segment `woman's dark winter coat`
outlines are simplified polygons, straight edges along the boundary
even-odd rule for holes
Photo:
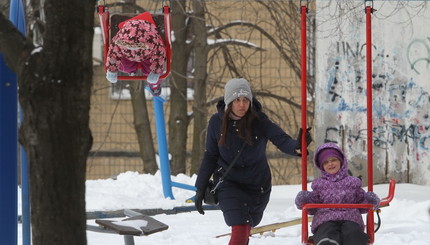
[[[260,119],[255,119],[252,126],[252,145],[246,145],[237,161],[225,179],[219,186],[217,190],[220,207],[223,213],[226,224],[230,226],[242,224],[249,224],[253,226],[259,225],[265,209],[269,200],[271,189],[271,175],[266,155],[266,145],[269,140],[283,152],[292,155],[296,156],[295,151],[297,141],[284,132],[281,128],[270,120],[261,110],[261,105],[255,98],[252,105],[252,109],[258,113]],[[221,127],[225,109],[225,105],[223,99],[217,103],[218,112],[213,115],[209,122],[206,143],[206,150],[204,155],[195,185],[199,189],[204,189],[213,173],[215,182],[221,177],[244,143],[244,139],[240,138],[237,134],[238,129],[236,126],[239,122],[229,118],[227,138],[225,146],[219,146],[219,142],[221,135]]]

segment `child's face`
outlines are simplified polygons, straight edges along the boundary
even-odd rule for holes
[[[330,174],[334,174],[338,172],[340,168],[341,164],[339,159],[336,157],[328,157],[327,160],[322,163],[323,169],[326,172]]]

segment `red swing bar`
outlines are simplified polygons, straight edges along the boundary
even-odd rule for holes
[[[366,22],[366,53],[367,75],[367,147],[368,153],[367,151],[368,167],[368,191],[373,191],[373,133],[372,116],[373,112],[372,107],[373,109],[372,100],[373,102],[372,95],[372,36],[371,15],[373,12],[373,6],[369,6],[365,6]],[[373,5],[373,0],[371,4]],[[373,211],[372,214],[373,217]]]
[[[374,244],[374,225],[373,204],[304,204],[302,208],[302,244],[313,244],[313,242],[309,240],[308,235],[308,209],[317,208],[364,208],[368,209],[367,219],[366,224],[366,231],[369,237],[369,244]],[[389,186],[389,192],[387,197],[381,199],[380,207],[387,206],[391,202],[394,197],[395,187],[395,180],[391,180]]]
[[[165,45],[166,55],[166,68],[159,78],[159,80],[166,78],[170,74],[171,66],[172,53],[171,48],[171,12],[169,6],[163,6],[164,24]],[[109,34],[110,26],[110,17],[108,9],[109,8],[103,5],[97,5],[97,11],[99,15],[100,23],[102,31],[103,38],[104,44],[104,56],[106,59],[108,51],[110,40]],[[118,76],[117,80],[146,80],[148,76]],[[106,63],[105,66],[106,71]]]
[[[306,61],[307,55],[307,48],[306,44],[307,42],[306,37],[307,39],[306,28],[306,15],[308,10],[308,6],[302,6],[300,1],[301,22],[301,26],[302,30],[301,35],[301,68],[302,66],[301,75],[301,79],[302,83],[301,84],[302,88],[301,95],[302,113],[301,117],[302,123],[302,134],[301,149],[306,149],[302,151],[302,176],[308,176],[307,175],[307,145],[306,141],[307,119],[307,59]],[[307,178],[305,177],[302,180],[302,189],[307,191]]]
[[[367,117],[368,165],[368,191],[373,191],[373,154],[372,115],[372,59],[371,20],[371,15],[374,11],[373,6],[365,6],[366,22],[366,41],[367,83]],[[308,239],[308,209],[317,208],[363,208],[368,209],[366,225],[366,231],[369,237],[369,244],[373,244],[374,240],[374,221],[373,204],[304,204],[302,208],[302,244],[313,244],[313,242]],[[306,20],[307,6],[302,6],[300,1],[301,23],[301,46],[302,55],[301,59],[302,71],[301,75],[302,77],[302,131],[306,130],[306,75],[307,70],[306,61]],[[394,197],[395,185],[395,180],[391,180],[390,183],[388,196],[382,199],[380,205],[381,207],[389,204]],[[307,167],[306,154],[302,154],[302,190],[307,190]],[[306,149],[305,135],[303,133],[302,142],[302,149]],[[365,5],[366,5],[367,0],[365,0]]]
[[[109,20],[109,14],[108,7],[104,6],[104,4],[102,5],[98,5],[97,7],[97,11],[99,15],[99,18],[102,31],[103,41],[104,57],[106,59],[109,46],[109,31],[110,27]],[[104,63],[105,68],[106,70],[106,67]]]

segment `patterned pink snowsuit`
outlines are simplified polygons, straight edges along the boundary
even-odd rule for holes
[[[106,65],[108,71],[113,72],[121,71],[127,73],[135,73],[138,67],[138,63],[141,63],[142,73],[147,76],[150,72],[160,74],[162,74],[165,62],[166,51],[163,40],[156,30],[156,26],[150,13],[146,12],[119,24],[120,29],[117,34],[113,37],[107,54]]]

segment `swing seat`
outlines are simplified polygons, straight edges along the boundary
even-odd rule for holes
[[[374,225],[373,204],[308,204],[303,204],[302,211],[302,244],[310,245],[314,244],[313,239],[312,241],[312,236],[308,237],[308,210],[315,208],[364,208],[368,209],[367,217],[366,222],[366,232],[369,237],[369,241],[368,244],[374,244],[374,232],[375,234]],[[389,192],[387,197],[381,199],[380,207],[388,206],[392,200],[394,196],[395,186],[395,180],[391,180],[389,186]]]
[[[122,22],[126,20],[134,17],[139,14],[131,13],[114,13],[110,15],[107,7],[101,5],[96,7],[99,15],[102,31],[104,43],[104,59],[106,59],[110,43],[112,39],[116,34],[119,30],[118,25]],[[167,6],[163,6],[163,13],[157,14],[151,14],[153,19],[155,23],[159,34],[163,40],[165,45],[166,55],[166,66],[162,74],[160,75],[159,80],[166,78],[170,74],[171,64],[171,57],[172,53],[171,48],[171,19],[170,8]],[[146,80],[148,76],[138,76],[122,75],[117,78],[119,80]],[[105,65],[105,71],[106,69],[106,63]]]
[[[157,220],[145,215],[140,215],[133,217],[127,218],[121,221],[103,220],[98,220],[100,219],[95,220],[96,223],[121,235],[130,235],[137,236],[148,235],[168,229],[168,225],[165,224]],[[134,224],[134,227],[130,226],[130,224]],[[139,226],[139,229],[135,227],[135,226]],[[141,225],[138,223],[141,222]]]
[[[95,232],[105,233],[112,234],[118,234],[123,236],[124,238],[125,245],[135,245],[134,236],[145,236],[166,230],[170,227],[167,225],[151,217],[147,216],[135,211],[126,209],[123,214],[130,217],[120,221],[104,220],[100,219],[96,219],[95,222],[101,226],[87,225],[87,230]]]

